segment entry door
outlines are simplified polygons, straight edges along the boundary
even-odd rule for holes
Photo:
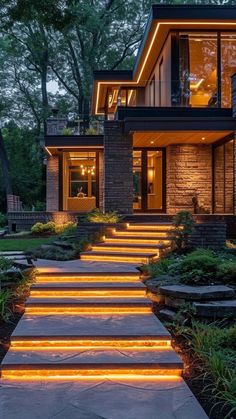
[[[165,169],[164,165],[165,161],[165,149],[146,149],[134,149],[133,154],[133,210],[139,212],[163,212],[165,205],[164,181],[165,175]]]

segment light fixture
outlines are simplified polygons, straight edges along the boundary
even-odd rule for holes
[[[151,144],[154,144],[154,141],[151,141]]]
[[[205,139],[205,137],[200,138],[204,141]]]

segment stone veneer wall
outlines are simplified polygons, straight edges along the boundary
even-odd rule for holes
[[[123,129],[123,123],[118,121],[106,121],[104,125],[104,207],[105,211],[114,210],[118,211],[120,213],[133,213],[133,184],[132,161],[132,137],[124,134]]]
[[[206,223],[196,224],[194,231],[190,237],[190,243],[195,247],[209,247],[213,248],[218,249],[225,247],[226,242],[226,238],[227,226],[225,222],[208,222],[210,223],[204,222]]]
[[[53,221],[58,224],[62,224],[70,221],[77,222],[78,213],[69,212],[65,211],[51,212],[32,212],[23,211],[19,212],[8,212],[8,226],[10,231],[16,230],[19,231],[29,231],[34,224],[38,222],[42,223],[46,223],[49,221]]]
[[[58,211],[59,209],[59,156],[52,156],[48,158],[47,165],[47,171],[46,192],[46,210],[50,212],[53,211]]]
[[[212,148],[208,145],[172,145],[167,147],[166,194],[167,192],[167,213],[172,214],[176,213],[181,210],[186,210],[193,211],[192,197],[197,195],[198,199],[198,203],[200,207],[204,208],[204,211],[211,212],[212,208]]]

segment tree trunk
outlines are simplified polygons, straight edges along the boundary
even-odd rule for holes
[[[49,112],[48,100],[47,87],[47,66],[46,64],[44,68],[42,68],[41,77],[41,83],[42,101],[43,115],[43,119],[44,135],[46,135],[47,127],[47,120]]]
[[[0,130],[0,160],[3,176],[3,181],[6,194],[6,198],[7,196],[8,195],[12,195],[13,193],[11,178],[10,174],[9,163],[5,147],[1,129]]]

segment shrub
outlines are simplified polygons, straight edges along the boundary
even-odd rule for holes
[[[5,227],[7,224],[7,216],[4,214],[0,212],[0,227]]]
[[[41,248],[35,249],[33,252],[34,256],[38,258],[50,260],[54,260],[65,261],[75,259],[76,254],[75,250],[65,250],[55,246],[56,247],[51,247],[47,249]]]
[[[73,233],[76,227],[76,223],[70,222],[72,221],[62,224],[56,224],[55,222],[51,221],[49,222],[44,224],[42,223],[36,223],[36,224],[32,226],[31,231],[34,234],[40,234],[44,235],[51,234],[61,234],[67,231],[73,229]]]
[[[87,214],[83,217],[82,221],[84,222],[103,223],[117,223],[121,218],[116,211],[112,211],[104,213],[98,209],[96,209],[91,212]]]
[[[11,291],[7,290],[5,290],[0,292],[0,319],[6,322],[9,322],[12,315],[12,311],[10,310],[9,305],[11,301],[12,297],[12,295]]]
[[[6,271],[8,270],[13,266],[12,261],[4,257],[0,257],[0,271]]]
[[[227,261],[219,265],[217,274],[217,278],[220,282],[236,284],[236,262],[232,261],[234,262]]]
[[[183,249],[187,247],[189,243],[189,236],[193,231],[195,223],[195,222],[191,213],[187,211],[181,211],[175,215],[173,219],[173,228],[172,232],[174,236],[174,241],[178,250],[179,250]]]
[[[98,133],[97,129],[93,127],[91,127],[87,129],[86,128],[85,135],[97,135]]]
[[[180,264],[179,269],[181,276],[181,281],[187,284],[205,284],[211,282],[214,278],[215,280],[219,262],[216,257],[205,254],[194,254],[194,252],[187,256],[182,260]]]

